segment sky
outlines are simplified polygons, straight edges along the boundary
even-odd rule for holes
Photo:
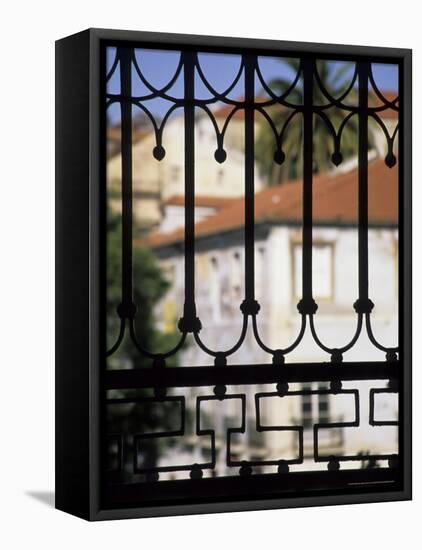
[[[176,70],[180,57],[180,52],[174,51],[137,49],[135,54],[139,65],[145,78],[154,86],[160,88],[169,82]],[[202,70],[210,84],[219,92],[223,92],[233,81],[240,67],[240,55],[200,53],[198,57]],[[261,73],[267,83],[276,78],[284,78],[292,81],[294,77],[294,72],[287,64],[285,59],[264,56],[260,56],[258,60]],[[393,91],[398,89],[398,65],[378,64],[373,64],[372,68],[374,77],[379,90]],[[155,116],[162,117],[169,109],[171,103],[162,99],[155,99],[144,103]],[[147,88],[142,84],[134,68],[132,72],[133,95],[141,95],[149,92]],[[195,94],[197,98],[210,98],[211,94],[197,75],[195,79]],[[180,98],[183,94],[183,72],[167,94]],[[108,93],[120,93],[119,73],[117,69],[108,84]],[[244,80],[242,76],[238,83],[229,95],[230,99],[237,99],[243,95]],[[111,123],[119,122],[120,114],[120,107],[116,104],[109,107],[108,114]],[[107,71],[111,68],[115,54],[115,48],[107,48]],[[354,70],[354,63],[348,63],[348,69],[344,78],[350,80]],[[344,62],[332,61],[329,68],[334,72]],[[255,90],[256,95],[262,95],[262,86],[256,81]]]

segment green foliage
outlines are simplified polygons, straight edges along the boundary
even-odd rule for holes
[[[137,314],[135,318],[135,328],[138,340],[143,347],[151,352],[161,353],[172,348],[180,338],[179,333],[163,334],[155,327],[154,309],[159,300],[163,298],[169,287],[169,283],[166,279],[154,255],[147,248],[133,247],[133,298],[137,308]],[[123,434],[127,451],[123,468],[123,478],[132,476],[134,448],[132,434],[165,431],[175,429],[174,424],[180,421],[180,412],[174,410],[174,404],[169,402],[152,403],[135,402],[122,405],[108,406],[107,419],[107,429],[109,433]],[[119,331],[120,321],[116,310],[121,301],[122,291],[121,284],[122,270],[121,251],[122,237],[121,216],[109,210],[107,216],[107,345],[109,349],[116,340]],[[126,336],[119,348],[108,361],[113,368],[152,368],[151,359],[145,358],[135,347],[126,330]],[[138,459],[144,467],[154,467],[164,450],[175,441],[167,439],[152,438],[144,441],[142,447],[138,449]],[[133,390],[129,393],[136,397],[144,397],[153,395],[151,390]],[[178,364],[177,354],[167,360],[166,364],[170,367]],[[115,390],[112,397],[127,397],[128,393]]]
[[[163,298],[169,287],[169,283],[165,278],[155,257],[148,249],[140,247],[133,247],[133,293],[134,301],[137,306],[137,314],[134,322],[138,340],[145,349],[159,353],[172,348],[181,336],[176,333],[164,334],[156,329],[154,315],[154,308],[160,299]],[[107,337],[108,349],[112,346],[118,334],[120,322],[116,310],[121,300],[121,241],[122,237],[121,216],[109,211],[107,218]],[[130,339],[126,337],[119,350],[113,355],[117,359],[130,359],[135,368],[151,365],[151,360],[144,357],[137,351]],[[169,367],[176,364],[176,358],[172,357],[168,362]]]
[[[274,154],[276,150],[276,144],[273,132],[266,121],[262,121],[256,145],[256,157],[262,173],[267,179],[270,186],[285,181],[302,177],[303,161],[302,140],[303,126],[302,117],[299,112],[290,120],[282,142],[282,149],[285,155],[285,161],[280,165],[274,162]],[[334,168],[331,157],[334,150],[332,137],[324,121],[318,116],[314,115],[313,120],[314,150],[314,173],[319,173]],[[328,61],[317,61],[317,68],[321,81],[331,96],[338,98],[345,92],[350,83],[346,76],[351,67],[347,62],[334,68]],[[357,117],[353,116],[347,123],[342,134],[341,150],[344,160],[353,156],[357,153]],[[266,109],[273,120],[279,132],[291,114],[292,110],[280,105],[275,105]],[[330,107],[325,112],[337,131],[348,112],[335,107]],[[290,86],[292,82],[282,78],[272,80],[268,86],[278,95],[286,92]],[[303,87],[300,79],[294,90],[289,93],[285,100],[294,104],[303,104]],[[315,83],[313,100],[315,105],[323,105],[329,102]],[[357,95],[357,90],[353,88],[347,98],[347,103],[356,105]],[[282,60],[296,73],[298,66],[298,60]]]

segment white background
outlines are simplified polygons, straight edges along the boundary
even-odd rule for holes
[[[90,27],[96,27],[385,46],[414,48],[414,203],[421,206],[420,134],[421,114],[421,21],[415,0],[388,1],[335,0],[242,2],[213,0],[192,2],[181,0],[134,1],[120,0],[27,1],[2,3],[0,42],[0,138],[1,142],[0,257],[1,388],[0,397],[0,546],[4,548],[85,549],[94,544],[103,550],[123,548],[215,548],[293,548],[297,549],[418,548],[421,543],[421,472],[422,466],[420,389],[422,384],[418,352],[414,364],[415,407],[414,476],[415,500],[411,502],[376,504],[107,522],[91,524],[62,513],[47,505],[54,487],[54,222],[54,40]],[[421,274],[418,250],[421,236],[421,216],[415,215],[414,305],[420,307]],[[420,339],[421,322],[415,319],[414,329],[416,349]]]

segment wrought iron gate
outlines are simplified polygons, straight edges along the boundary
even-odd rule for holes
[[[349,85],[340,97],[331,96],[318,72],[317,61],[328,57],[321,53],[299,52],[297,72],[288,89],[280,95],[275,94],[263,77],[258,57],[269,53],[261,50],[217,50],[237,53],[241,58],[240,68],[233,82],[222,94],[207,80],[198,57],[198,51],[218,51],[213,49],[179,48],[180,60],[174,74],[165,86],[158,88],[147,79],[135,54],[136,49],[150,45],[106,42],[103,46],[102,80],[104,133],[107,109],[117,105],[121,114],[121,299],[114,316],[118,323],[118,334],[106,354],[111,359],[126,338],[149,363],[147,368],[103,369],[102,399],[103,501],[105,507],[130,506],[168,502],[202,502],[296,495],[311,496],[396,490],[403,486],[403,425],[403,354],[400,346],[378,340],[373,332],[372,317],[375,305],[368,290],[368,125],[371,121],[382,129],[387,145],[385,164],[391,168],[398,162],[400,224],[402,220],[403,155],[401,91],[403,86],[402,68],[399,64],[399,91],[396,99],[387,99],[377,86],[372,69],[374,63],[391,62],[383,57],[359,55],[340,58],[353,62],[355,69]],[[151,153],[158,162],[165,158],[163,135],[171,113],[180,109],[184,118],[184,176],[185,214],[184,237],[184,312],[178,322],[179,339],[175,346],[159,353],[146,349],[136,330],[135,319],[143,314],[134,302],[133,281],[133,112],[135,107],[148,116],[156,139]],[[230,349],[210,349],[201,338],[202,326],[195,301],[195,110],[200,110],[209,117],[215,131],[215,163],[226,162],[225,135],[232,119],[241,110],[244,114],[244,295],[238,305],[242,328],[238,339]],[[293,117],[302,117],[302,127],[303,188],[302,203],[302,295],[297,305],[300,327],[297,337],[287,346],[273,349],[265,343],[260,330],[260,305],[255,294],[255,239],[254,200],[255,118],[258,114],[265,119],[274,136],[274,163],[284,162],[283,143]],[[316,324],[318,305],[313,293],[313,123],[317,116],[324,123],[332,139],[332,166],[342,164],[342,133],[348,121],[354,118],[357,122],[358,293],[350,306],[355,311],[356,329],[350,340],[332,348],[319,337]],[[265,424],[261,417],[262,404],[266,399],[314,395],[349,396],[353,403],[353,419],[312,423],[313,463],[325,464],[325,470],[296,471],[293,466],[304,463],[304,425],[300,420],[294,425]],[[358,386],[359,381],[387,381],[386,387],[371,388],[369,395],[369,424],[373,426],[399,426],[398,453],[323,454],[319,445],[320,433],[361,426],[361,398]],[[152,440],[185,436],[189,413],[184,392],[188,388],[209,388],[196,397],[193,424],[196,435],[208,438],[209,454],[206,460],[172,465],[144,464],[140,458],[140,447]],[[244,434],[249,420],[246,402],[254,398],[254,425],[257,432],[292,432],[297,439],[297,452],[295,457],[274,459],[256,458],[248,460],[233,458],[232,449],[235,434]],[[126,434],[113,431],[106,420],[110,407],[123,407],[129,403],[157,407],[178,418],[173,428],[130,433],[130,449]],[[241,411],[239,423],[226,427],[223,453],[233,475],[216,477],[210,475],[216,466],[216,430],[203,426],[201,412],[206,402],[214,401],[217,406],[234,400]],[[169,359],[180,351],[189,335],[210,358],[210,364],[198,367],[182,366],[168,367]],[[231,356],[243,345],[248,330],[252,331],[256,343],[269,357],[265,364],[231,365]],[[291,363],[288,358],[301,344],[308,330],[317,346],[326,354],[326,361],[318,363]],[[347,360],[348,354],[365,332],[374,347],[384,353],[384,360],[359,362]],[[399,419],[376,419],[375,400],[379,393],[399,395]],[[165,99],[171,106],[161,121],[157,119],[144,103],[155,98]],[[289,112],[283,127],[277,128],[270,115],[272,106],[279,106]],[[381,114],[387,110],[397,112],[398,124],[392,134],[385,126]],[[218,103],[229,107],[225,124],[220,129],[212,108]],[[338,128],[334,127],[327,112],[334,107],[344,112],[344,123]],[[162,473],[183,471],[188,473],[185,479],[161,480]],[[211,96],[207,99],[198,98],[195,84],[198,77]],[[183,78],[183,96],[175,97],[169,91],[179,78]],[[244,84],[243,97],[235,100],[229,94],[240,82]],[[106,83],[118,74],[120,90],[116,93],[107,88]],[[113,48],[114,59],[106,75],[105,53],[107,48]],[[293,104],[289,96],[298,85],[301,90],[302,102]],[[133,78],[138,78],[146,92],[140,95],[133,94]],[[399,235],[399,263],[400,289],[402,284],[402,231]],[[326,98],[325,104],[314,104],[315,88]],[[260,85],[268,96],[266,100],[256,98],[256,84]],[[348,469],[349,463],[363,463],[369,467]],[[356,93],[356,104],[347,101],[350,93]],[[399,299],[399,319],[403,317],[403,301]],[[236,386],[251,387],[252,391],[237,391]],[[322,383],[321,387],[301,386],[312,382]],[[373,467],[377,461],[386,461],[381,469]],[[291,52],[278,51],[277,56],[292,56]],[[263,466],[272,467],[263,474],[258,470]],[[404,339],[400,320],[399,343]],[[378,100],[376,105],[371,104],[370,94]],[[116,390],[125,390],[123,398]],[[398,139],[398,155],[394,145]]]

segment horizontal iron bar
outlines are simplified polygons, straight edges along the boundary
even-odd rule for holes
[[[193,480],[189,479],[182,480],[150,482],[129,484],[108,484],[105,493],[107,506],[145,504],[145,500],[157,504],[161,501],[183,499],[185,505],[189,499],[193,501],[218,499],[232,500],[239,497],[248,498],[256,498],[290,496],[314,496],[341,491],[342,494],[346,492],[364,492],[373,491],[375,486],[377,491],[399,489],[401,473],[399,468],[377,468],[375,469],[364,469],[342,470],[332,472],[322,471],[295,472],[283,474],[257,474],[249,476],[231,476]]]
[[[301,382],[345,380],[377,380],[398,379],[400,374],[400,362],[389,363],[383,362],[349,362],[345,363],[297,363],[280,366],[264,364],[258,365],[214,367],[190,367],[148,368],[125,370],[109,370],[105,372],[105,389],[173,387],[213,386],[218,384],[231,385],[261,384],[283,382]]]

